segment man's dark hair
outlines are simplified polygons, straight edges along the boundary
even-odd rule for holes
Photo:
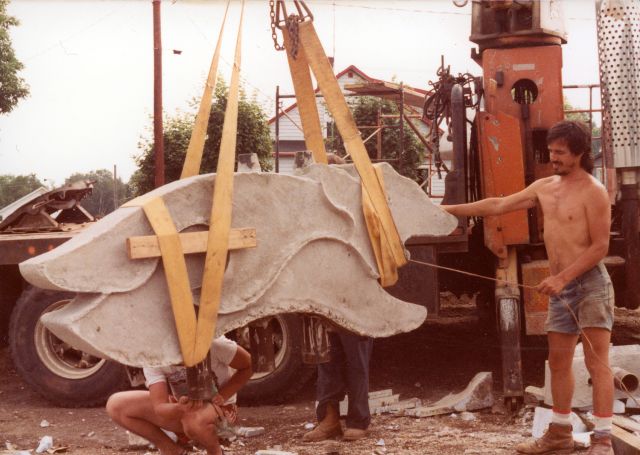
[[[592,173],[594,166],[594,162],[591,150],[591,135],[586,125],[582,122],[565,120],[557,123],[548,131],[547,138],[547,144],[559,140],[564,141],[572,154],[576,156],[582,154],[580,162],[581,167],[588,173]]]

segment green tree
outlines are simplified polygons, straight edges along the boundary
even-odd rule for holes
[[[418,179],[417,165],[421,162],[425,152],[423,144],[419,142],[415,134],[405,122],[404,127],[404,150],[400,158],[400,130],[396,127],[382,129],[382,158],[389,160],[391,165],[401,174],[414,180]],[[351,98],[349,103],[354,119],[360,130],[363,139],[369,137],[376,129],[363,127],[377,125],[379,108],[384,115],[398,115],[399,110],[395,102],[375,97],[364,96]],[[342,155],[346,153],[343,141],[335,127],[332,136],[331,132],[327,141],[327,149]],[[364,144],[371,159],[377,157],[377,143],[375,136]],[[398,124],[398,118],[383,118],[382,123],[386,125],[394,125]]]
[[[0,208],[7,206],[18,199],[41,187],[45,186],[36,176],[35,174],[23,175],[17,175],[17,176],[5,174],[6,175],[0,175]]]
[[[19,25],[19,21],[14,17],[7,14],[6,10],[9,0],[0,0],[0,114],[8,113],[13,109],[20,99],[26,97],[29,93],[28,87],[23,79],[18,76],[18,72],[23,68],[23,64],[16,58],[9,33],[9,27]]]
[[[238,125],[236,154],[257,153],[263,170],[267,171],[272,169],[272,146],[266,114],[255,98],[249,99],[243,89],[240,95],[238,114]],[[169,182],[179,179],[196,115],[182,113],[164,120],[165,182]],[[228,87],[218,78],[207,131],[207,137],[204,147],[201,172],[206,173],[215,172],[217,165],[225,110],[227,102]],[[135,157],[138,168],[134,173],[129,182],[133,195],[137,196],[152,190],[154,186],[154,167],[153,140],[145,139],[139,146],[142,150],[141,154]]]
[[[581,110],[582,108],[574,107],[564,96],[563,107],[565,114],[565,118],[568,120],[578,121],[584,123],[585,125],[589,125],[589,114],[585,112],[567,112],[574,110]],[[601,125],[597,125],[594,120],[591,122],[592,148],[593,155],[597,155],[600,151],[601,145]]]
[[[65,185],[80,180],[88,180],[94,182],[91,195],[82,200],[81,205],[94,216],[98,217],[102,217],[111,212],[125,201],[129,197],[127,184],[122,182],[121,178],[116,178],[114,187],[114,181],[112,172],[105,169],[101,169],[85,173],[74,173],[65,180]]]

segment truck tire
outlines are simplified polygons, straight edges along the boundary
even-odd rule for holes
[[[28,287],[19,298],[11,317],[9,334],[11,355],[16,369],[23,379],[37,392],[49,401],[64,407],[85,407],[102,405],[110,395],[126,386],[128,382],[125,367],[115,362],[104,360],[75,349],[55,336],[40,323],[39,319],[42,314],[59,308],[69,302],[73,297],[71,293],[51,291]]]
[[[270,322],[273,326],[275,347],[275,370],[268,373],[255,373],[250,380],[238,393],[238,400],[241,405],[252,406],[271,404],[281,404],[294,398],[298,393],[309,381],[315,372],[315,367],[302,363],[302,322],[300,316],[293,314],[273,316]],[[243,331],[248,331],[247,327],[236,330],[235,336],[229,333],[230,338],[235,338],[243,347],[248,348]]]

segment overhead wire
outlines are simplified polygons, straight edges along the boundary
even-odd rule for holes
[[[57,41],[56,43],[49,46],[24,59],[25,63],[29,62],[58,48],[62,48],[66,55],[74,55],[68,53],[62,44],[90,30],[96,26],[115,13],[119,8],[115,8],[113,9],[85,27],[74,32],[69,35],[65,38]]]

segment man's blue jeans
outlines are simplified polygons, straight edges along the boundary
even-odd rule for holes
[[[325,417],[327,404],[331,403],[337,410],[339,401],[344,400],[345,392],[348,397],[348,411],[346,421],[347,428],[367,429],[371,419],[368,402],[369,382],[369,365],[373,344],[373,339],[342,331],[330,331],[329,335],[331,360],[327,363],[319,364],[318,369],[317,394],[318,404],[316,411],[318,421],[322,421]]]

